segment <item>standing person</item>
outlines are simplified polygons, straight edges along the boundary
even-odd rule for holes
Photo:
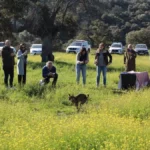
[[[44,79],[43,79],[42,83],[46,83],[46,84],[50,82],[50,78],[53,78],[52,86],[55,87],[57,82],[58,76],[58,74],[56,72],[56,68],[57,67],[53,66],[53,62],[52,61],[48,61],[44,67],[43,67],[42,71],[42,75]]]
[[[99,87],[100,79],[101,71],[103,75],[103,85],[106,86],[106,80],[107,66],[112,63],[112,57],[110,53],[109,54],[108,50],[105,50],[105,46],[104,43],[100,43],[99,46],[99,47],[96,52],[95,61],[97,74],[96,83],[97,87]],[[109,61],[108,59],[109,57]]]
[[[125,71],[129,72],[127,71],[136,71],[136,53],[133,48],[131,44],[129,44],[127,49],[124,55],[124,57]]]
[[[25,44],[23,43],[24,44],[20,44],[20,48],[17,53],[17,60],[18,58],[17,64],[17,68],[18,78],[18,82],[21,86],[22,83],[23,85],[26,84],[26,73],[27,59],[27,52]]]
[[[89,61],[88,52],[87,53],[86,48],[83,47],[77,55],[76,60],[76,80],[77,84],[79,84],[80,76],[80,70],[82,72],[83,84],[84,86],[86,83],[86,65]]]
[[[15,54],[12,48],[10,47],[11,43],[9,40],[6,40],[5,43],[5,45],[2,49],[2,60],[3,64],[4,76],[4,82],[6,87],[7,87],[8,89],[10,84],[11,89],[13,86],[14,70],[14,63],[15,65],[14,60]],[[9,78],[9,86],[8,84],[8,77]],[[9,77],[10,75],[10,79]]]

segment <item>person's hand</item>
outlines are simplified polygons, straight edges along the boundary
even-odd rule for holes
[[[53,73],[51,72],[47,75],[52,76],[53,76]]]
[[[86,60],[85,63],[86,64],[89,62]]]
[[[108,66],[111,64],[109,61]]]
[[[16,55],[13,53],[10,54],[12,57]]]
[[[23,54],[23,55],[27,55],[27,51],[26,50]]]
[[[133,55],[132,54],[129,50],[128,53],[129,55]]]
[[[80,64],[84,64],[84,61],[80,61]]]
[[[97,59],[95,59],[94,64],[97,64],[98,63]]]

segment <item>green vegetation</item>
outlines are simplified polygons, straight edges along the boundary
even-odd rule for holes
[[[3,72],[2,65],[0,71],[1,77],[0,86],[0,150],[26,150],[24,149],[32,150],[72,150],[118,150],[122,149],[127,150],[133,150],[150,149],[150,97],[149,88],[145,88],[138,91],[133,90],[127,91],[118,91],[117,86],[120,72],[124,71],[123,60],[123,55],[113,55],[113,62],[108,70],[108,84],[105,89],[102,85],[100,88],[96,88],[95,82],[96,74],[94,63],[94,55],[90,54],[90,62],[87,67],[87,83],[85,87],[82,87],[82,84],[76,86],[75,79],[75,54],[55,53],[55,63],[59,77],[56,89],[52,89],[51,84],[44,87],[39,87],[38,83],[41,78],[41,69],[44,64],[41,64],[41,60],[40,56],[29,56],[28,70],[27,75],[27,85],[20,89],[17,85],[17,76],[15,72],[15,76],[16,90],[6,90],[3,84]],[[71,105],[68,99],[68,93],[73,94],[85,93],[91,95],[88,104],[84,105],[81,112],[77,113],[75,107]],[[137,56],[137,71],[146,71],[150,72],[149,63],[150,61],[149,56]]]
[[[149,39],[150,15],[149,11],[150,9],[150,0],[56,0],[39,0],[12,0],[14,1],[6,0],[0,0],[0,41],[4,40],[10,37],[14,39],[13,42],[15,44],[22,42],[30,43],[35,42],[35,37],[41,37],[43,44],[47,46],[50,53],[53,49],[62,50],[66,43],[70,44],[71,40],[78,39],[84,39],[90,41],[92,47],[96,47],[102,41],[109,45],[113,42],[122,42],[123,44],[132,42],[136,44],[139,42],[144,43],[150,46],[148,39]],[[129,35],[126,37],[127,33]]]

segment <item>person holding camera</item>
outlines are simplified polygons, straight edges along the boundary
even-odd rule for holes
[[[24,84],[22,85],[26,84],[26,73],[27,59],[27,53],[26,46],[23,42],[23,44],[20,44],[20,47],[17,53],[17,57],[18,61],[17,62],[17,66],[18,80],[19,85]]]
[[[99,87],[100,79],[101,71],[103,75],[103,84],[106,88],[106,80],[107,66],[111,64],[112,62],[112,57],[110,53],[109,54],[108,50],[105,50],[105,46],[104,43],[100,43],[99,46],[99,47],[96,52],[95,58],[95,62],[94,62],[96,65],[96,70],[97,74],[96,81],[96,86]]]
[[[44,79],[43,80],[44,84],[46,84],[50,82],[50,78],[53,78],[52,86],[55,87],[57,82],[58,76],[58,74],[56,72],[56,68],[57,67],[53,66],[53,62],[52,61],[48,61],[44,67],[43,67],[42,71],[42,75]]]
[[[131,44],[129,44],[127,49],[124,55],[124,59],[125,69],[126,72],[131,71],[136,71],[136,55],[137,57],[136,53],[133,48]]]
[[[82,72],[82,76],[83,80],[82,81],[84,86],[86,83],[86,65],[89,61],[88,53],[86,49],[86,48],[83,47],[77,55],[76,60],[76,80],[77,84],[79,84],[80,78],[80,72]]]

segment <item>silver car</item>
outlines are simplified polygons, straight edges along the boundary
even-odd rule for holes
[[[42,44],[32,44],[31,48],[30,49],[30,54],[34,55],[38,54],[41,54],[42,52]]]
[[[137,44],[135,47],[135,49],[136,53],[140,55],[141,54],[148,55],[149,54],[148,49],[146,44]]]

